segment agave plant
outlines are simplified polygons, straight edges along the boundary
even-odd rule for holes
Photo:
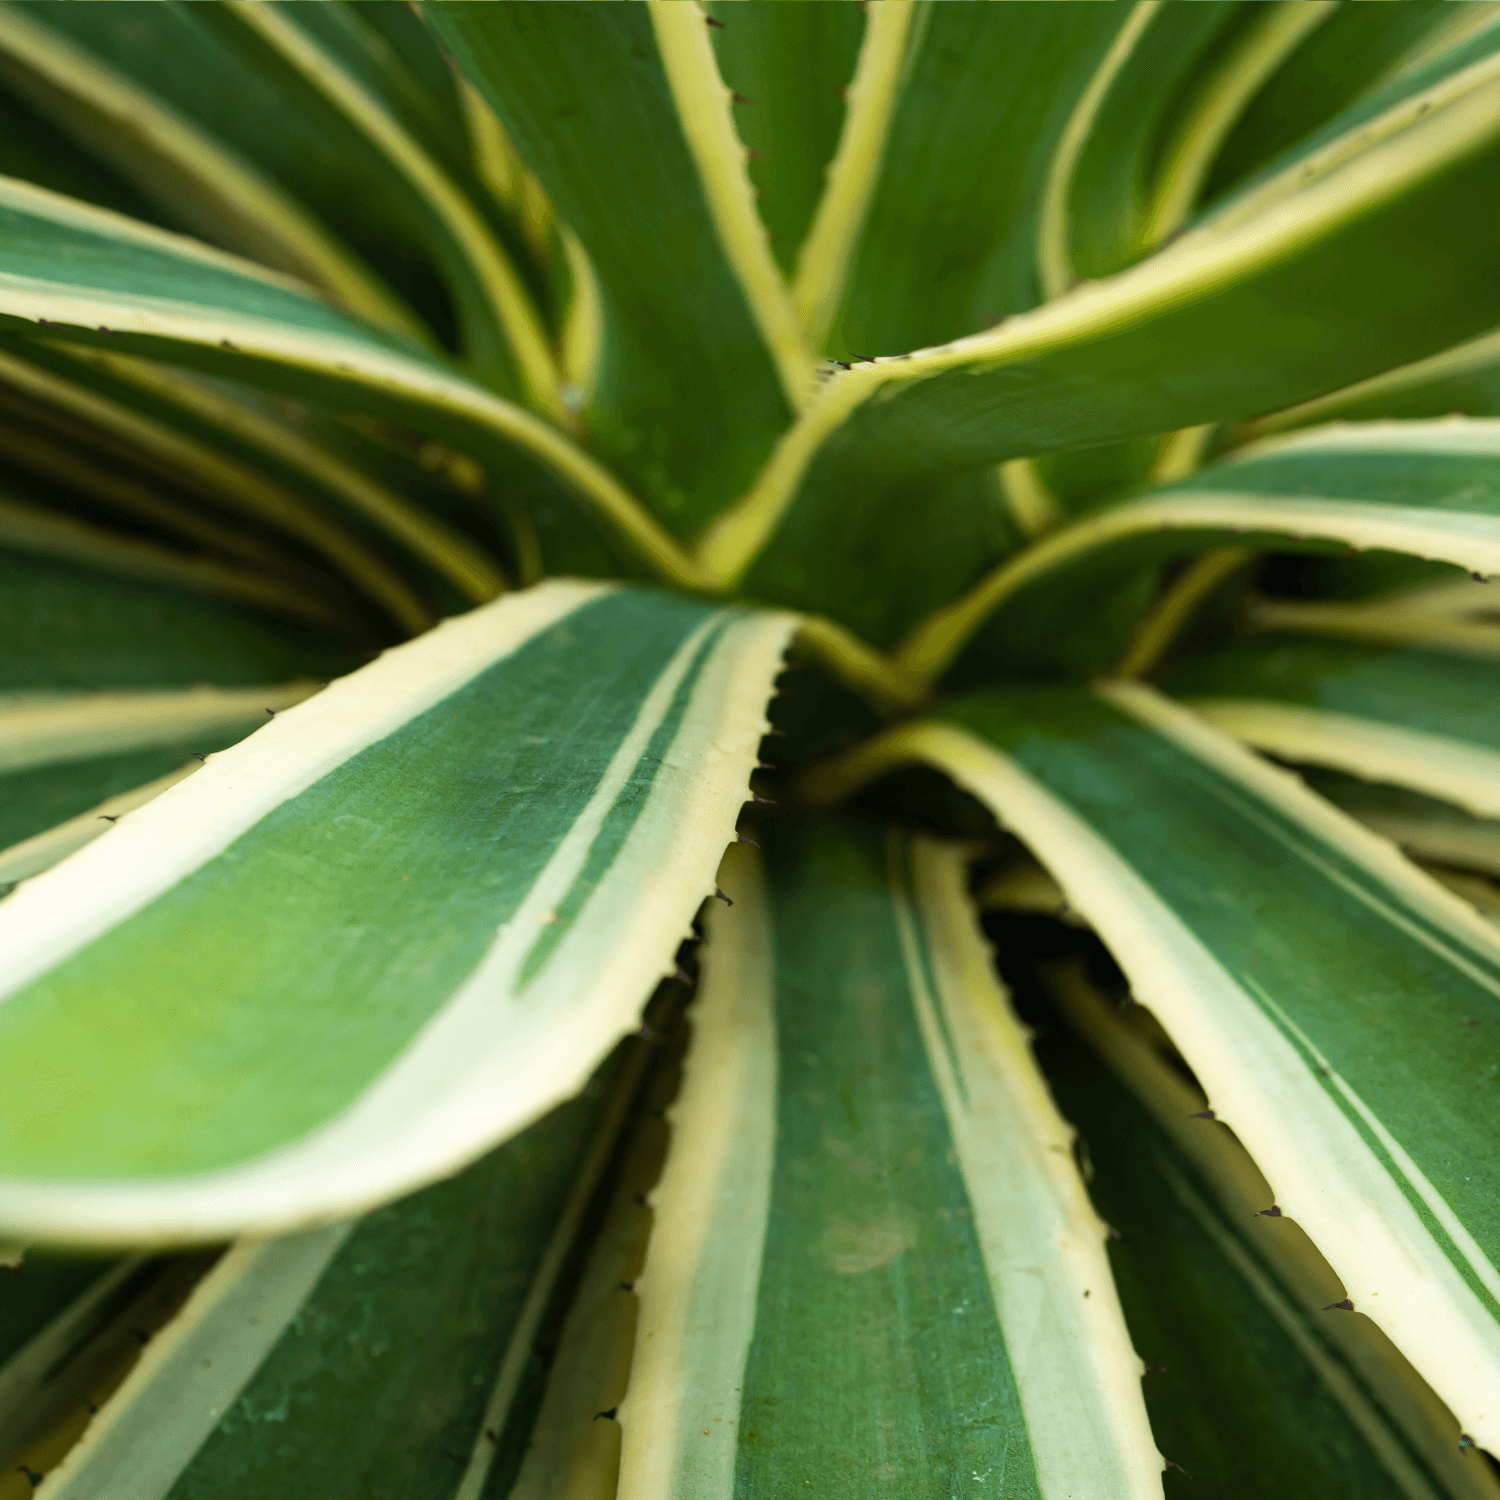
[[[1499,1496],[1500,1422],[1500,638],[1488,576],[1500,570],[1500,10],[1490,4],[930,4],[48,3],[0,6],[0,1238],[0,1500],[142,1500],[846,1497]]]

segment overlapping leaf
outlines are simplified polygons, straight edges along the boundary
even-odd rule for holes
[[[335,1497],[389,1490],[446,1500],[510,1490],[547,1371],[537,1340],[555,1298],[571,1294],[570,1269],[639,1086],[650,1048],[633,1040],[605,1065],[587,1091],[458,1176],[358,1221],[269,1241],[243,1241],[229,1248],[145,1348],[118,1390],[83,1417],[81,1439],[59,1461],[42,1440],[14,1454],[57,1494],[73,1500],[128,1492],[134,1499],[282,1495],[289,1483]],[[63,1370],[90,1357],[77,1305],[60,1310],[16,1358],[51,1347]]]
[[[1171,429],[1281,406],[1457,342],[1500,321],[1500,302],[1486,265],[1493,226],[1481,189],[1496,149],[1500,53],[1454,57],[1447,75],[1332,134],[1315,156],[1289,163],[1142,264],[984,333],[909,357],[873,348],[878,361],[837,375],[782,443],[751,494],[707,535],[704,558],[711,572],[771,598],[836,615],[882,645],[911,626],[926,589],[954,592],[963,582],[905,570],[926,519],[919,499],[933,485],[1000,459]],[[1397,278],[1410,292],[1399,299],[1384,294]],[[1311,301],[1320,309],[1314,322],[1297,312]]]
[[[1081,1155],[1090,1165],[1090,1194],[1116,1232],[1108,1248],[1133,1337],[1149,1369],[1143,1384],[1156,1438],[1177,1467],[1168,1481],[1182,1490],[1211,1485],[1230,1492],[1245,1482],[1248,1454],[1256,1471],[1292,1496],[1391,1497],[1492,1496],[1498,1487],[1487,1464],[1458,1445],[1458,1426],[1369,1317],[1338,1308],[1346,1290],[1291,1217],[1265,1213],[1274,1195],[1228,1127],[1203,1117],[1204,1099],[1145,1010],[1099,992],[1076,960],[1047,968],[1044,989],[1073,1029],[1048,1021],[1036,1044],[1065,1115],[1082,1131]]]
[[[912,670],[936,674],[952,667],[959,677],[991,676],[1000,660],[1015,668],[1106,670],[1114,663],[1097,659],[1098,635],[1077,630],[1078,605],[1167,559],[1221,546],[1322,552],[1383,551],[1442,561],[1486,574],[1500,570],[1500,491],[1495,490],[1493,457],[1500,431],[1492,421],[1459,422],[1332,426],[1247,450],[1177,485],[1163,486],[1051,535],[928,620],[907,639],[897,656]]]
[[[1286,760],[1331,766],[1379,782],[1401,785],[1456,803],[1482,818],[1500,815],[1500,728],[1496,708],[1500,669],[1493,660],[1420,649],[1288,634],[1255,635],[1178,663],[1161,677],[1161,686],[1226,732]]]
[[[606,337],[586,419],[596,440],[679,537],[696,531],[746,490],[811,377],[811,361],[798,356],[789,305],[759,224],[725,221],[725,197],[750,212],[749,184],[729,123],[729,89],[718,79],[703,14],[696,6],[579,11],[445,2],[428,8],[429,20],[497,114],[514,145],[583,243],[603,292]],[[720,183],[704,178],[691,131],[713,132]],[[678,63],[663,50],[660,31],[696,27]],[[760,282],[745,277],[747,257],[757,264]]]
[[[1374,1318],[1483,1447],[1500,1442],[1500,1256],[1493,1091],[1500,1076],[1500,941],[1490,925],[1300,785],[1145,688],[1118,686],[1091,693],[1072,688],[997,691],[954,703],[942,722],[895,729],[812,784],[826,794],[909,758],[935,763],[983,801],[1053,870],[1071,905],[1092,923],[1203,1084],[1211,1106],[1249,1148],[1285,1211],[1305,1228],[1344,1284],[1354,1308]]]
[[[986,948],[965,905],[962,851],[855,826],[816,823],[774,827],[764,874],[752,856],[728,861],[722,878],[737,904],[712,920],[683,1093],[672,1113],[673,1146],[653,1205],[657,1221],[639,1285],[643,1313],[624,1407],[623,1499],[776,1495],[808,1484],[851,1496],[945,1496],[979,1482],[1011,1496],[1160,1494],[1159,1468],[1142,1412],[1138,1375],[1102,1255],[1103,1228],[1087,1207],[1060,1122],[992,973]]]
[[[196,243],[9,181],[0,182],[0,212],[7,232],[0,253],[0,318],[9,328],[149,355],[271,386],[282,392],[393,419],[421,432],[442,437],[500,473],[514,462],[516,451],[550,471],[676,582],[697,579],[691,562],[613,477],[551,426],[459,375],[415,344],[353,319],[279,276]]]
[[[676,598],[555,582],[449,622],[294,708],[118,824],[70,861],[23,885],[0,907],[6,978],[0,1037],[18,1085],[7,1091],[0,1168],[0,1222],[12,1236],[99,1241],[159,1240],[330,1221],[452,1170],[566,1096],[636,1016],[706,894],[743,800],[790,617],[718,610]]]

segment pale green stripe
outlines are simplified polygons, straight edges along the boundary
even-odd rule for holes
[[[975,921],[966,888],[964,850],[891,836],[892,895],[913,1001],[973,1209],[975,1225],[1015,1375],[1041,1491],[1047,1495],[1161,1496],[1160,1468],[1141,1396],[1139,1361],[1131,1347],[1103,1246],[1105,1228],[1089,1204],[1072,1158],[1070,1129],[1056,1111],[1023,1031],[994,977],[987,944]]]
[[[589,603],[280,806],[161,896],[4,1002],[0,1023],[10,1057],[32,1086],[8,1092],[9,1129],[0,1167],[13,1174],[64,1177],[173,1175],[221,1168],[291,1142],[349,1105],[462,986],[479,984],[493,996],[517,993],[516,971],[571,889],[603,818],[623,791],[674,697],[662,674],[710,612],[696,605],[619,594]],[[159,1105],[98,1139],[97,1119],[145,1089]],[[539,739],[560,718],[573,724],[571,748]],[[50,1102],[65,1067],[71,1108],[60,1114]],[[193,1051],[197,1066],[184,1070],[167,1039]],[[551,781],[563,795],[541,800],[533,788]],[[200,775],[169,796],[201,786]],[[657,765],[639,770],[648,787]]]
[[[48,1500],[162,1500],[175,1482],[184,1460],[206,1438],[293,1317],[353,1226],[340,1225],[275,1241],[246,1242],[234,1248],[202,1282],[175,1321],[159,1334],[81,1442],[47,1478]]]
[[[767,1219],[775,1130],[776,1038],[773,1008],[770,923],[761,864],[748,848],[736,845],[726,858],[719,880],[736,905],[710,914],[683,1086],[670,1116],[674,1147],[652,1202],[656,1225],[638,1287],[641,1309],[630,1389],[619,1415],[625,1433],[619,1500],[725,1500],[734,1493],[735,1440],[746,1357],[755,1322],[755,1296]]]

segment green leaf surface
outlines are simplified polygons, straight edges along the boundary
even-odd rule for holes
[[[602,366],[585,416],[592,444],[623,472],[676,536],[692,535],[746,490],[791,413],[774,364],[722,245],[674,100],[647,6],[576,10],[447,2],[425,10],[430,23],[495,111],[520,154],[586,248],[602,289],[606,326]]]
[[[1236,34],[1259,8],[1218,0],[1203,0],[1192,5],[1168,4],[1157,7],[1144,32],[1110,83],[1073,170],[1067,193],[1068,245],[1075,273],[1090,278],[1113,274],[1150,248],[1147,232],[1152,190],[1164,134],[1184,103],[1183,96],[1217,47]]]
[[[179,768],[197,753],[212,753],[226,748],[243,736],[229,731],[207,732],[181,738],[178,742],[19,771],[0,776],[0,851],[92,808],[96,804],[160,778]],[[262,712],[253,723],[257,727],[267,717]]]
[[[1490,333],[1440,353],[1247,424],[1245,435],[1258,436],[1336,418],[1354,421],[1427,418],[1453,415],[1478,416],[1500,415],[1500,336]]]
[[[1132,1337],[1149,1369],[1142,1385],[1157,1442],[1177,1467],[1163,1476],[1169,1498],[1210,1491],[1229,1500],[1279,1494],[1295,1500],[1492,1496],[1496,1483],[1479,1457],[1459,1450],[1455,1424],[1367,1316],[1331,1316],[1322,1309],[1345,1296],[1343,1287],[1292,1219],[1261,1213],[1274,1195],[1226,1126],[1194,1118],[1206,1103],[1142,1008],[1104,996],[1072,965],[1048,971],[1045,983],[1054,1003],[1089,1043],[1047,1014],[1035,1047],[1065,1115],[1081,1132],[1080,1154],[1090,1167],[1090,1196],[1116,1233],[1107,1247]]]
[[[1500,661],[1423,649],[1276,632],[1248,637],[1175,664],[1159,678],[1159,685],[1227,732],[1287,760],[1327,765],[1383,783],[1403,785],[1458,804],[1479,816],[1500,816]]]
[[[1405,61],[1442,42],[1454,21],[1472,21],[1479,12],[1466,16],[1441,0],[1407,0],[1399,6],[1375,10],[1367,6],[1337,6],[1329,19],[1313,31],[1258,92],[1226,140],[1205,185],[1210,199],[1237,185],[1388,80]]]
[[[503,473],[519,447],[571,488],[633,547],[679,581],[697,580],[696,568],[612,477],[557,430],[458,374],[415,344],[349,317],[285,279],[237,258],[12,181],[0,180],[0,322],[13,330],[142,354],[271,387],[284,394],[391,420],[414,430],[447,440],[485,466]]]
[[[981,334],[907,357],[877,348],[858,352],[887,356],[834,376],[782,443],[749,496],[707,534],[702,556],[710,571],[769,599],[833,616],[870,635],[871,597],[887,595],[906,611],[918,586],[904,563],[927,519],[922,502],[935,485],[1000,460],[1186,427],[1287,404],[1451,345],[1500,322],[1500,286],[1489,270],[1490,201],[1482,186],[1494,172],[1500,123],[1500,65],[1493,56],[1390,107],[1378,126],[1366,122],[1211,217],[1145,262]]]
[[[78,856],[22,886],[0,909],[7,989],[0,1011],[0,1044],[27,1085],[7,1090],[0,1164],[0,1225],[28,1237],[117,1241],[190,1237],[329,1221],[452,1170],[565,1097],[635,1019],[705,896],[744,799],[773,679],[794,621],[585,584],[551,583],[449,622],[294,708],[118,824]],[[156,1102],[149,1113],[129,1106],[145,1092]]]
[[[893,113],[879,172],[845,281],[844,295],[825,347],[838,358],[931,346],[972,333],[1044,300],[1038,278],[1036,241],[1055,148],[1077,103],[1130,12],[1129,6],[1005,7],[934,5],[922,7],[915,19],[901,90]]]
[[[242,29],[215,7],[168,1],[141,12],[78,6],[56,0],[19,7],[25,18],[61,36],[94,60],[136,84],[223,149],[255,167],[299,204],[312,221],[325,223],[442,332],[454,337],[454,311],[430,258],[428,210],[381,152],[315,89],[269,55],[246,47]],[[166,206],[174,223],[183,221]]]
[[[1002,1495],[1160,1495],[1159,1465],[1142,1412],[1138,1373],[1104,1264],[1101,1226],[1089,1209],[1058,1118],[994,975],[965,897],[963,851],[855,825],[808,822],[770,827],[766,870],[737,850],[721,874],[735,907],[712,915],[683,1091],[672,1113],[673,1146],[653,1203],[656,1224],[638,1286],[643,1305],[630,1388],[623,1408],[622,1500],[780,1496],[806,1488],[846,1496],[946,1497],[979,1486]]]
[[[824,188],[827,168],[834,155],[845,116],[845,91],[854,71],[866,20],[862,8],[847,3],[740,5],[717,0],[704,8],[720,24],[712,38],[723,80],[737,95],[755,102],[736,107],[735,122],[741,140],[751,154],[749,173],[757,191],[757,206],[777,261],[789,278]]]
[[[122,1262],[114,1259],[94,1256],[34,1256],[0,1269],[0,1372],[57,1316],[67,1311]]]
[[[354,1222],[286,1238],[234,1245],[173,1320],[47,1484],[67,1500],[189,1500],[282,1496],[290,1486],[332,1497],[437,1500],[480,1494],[496,1451],[524,1440],[537,1379],[536,1331],[582,1229],[641,1076],[646,1046],[634,1041],[608,1062],[585,1092],[458,1176]]]
[[[323,218],[465,352],[488,383],[507,394],[524,393],[552,410],[557,405],[545,354],[512,271],[475,211],[411,134],[368,69],[349,65],[352,41],[333,17],[314,18],[293,8],[268,19],[227,6],[164,5],[160,14],[129,19],[112,15],[81,17],[64,4],[38,7],[37,18],[171,106],[208,136],[255,164],[315,216]]]
[[[3,125],[3,145],[0,149],[0,174],[23,179],[59,193],[151,223],[160,223],[160,212],[127,183],[81,148],[71,145],[42,114],[9,93],[0,93],[0,121]]]
[[[412,498],[406,487],[380,471],[395,464],[352,462],[319,435],[304,432],[256,392],[225,380],[212,383],[110,351],[51,345],[35,339],[5,339],[5,349],[54,379],[77,387],[144,420],[140,436],[167,433],[156,454],[168,472],[185,466],[188,456],[183,440],[197,452],[211,451],[217,457],[217,474],[187,468],[187,476],[207,489],[233,465],[253,476],[239,488],[264,493],[267,483],[292,496],[269,514],[305,545],[318,546],[355,575],[370,571],[360,565],[369,551],[389,569],[389,553],[417,563],[426,583],[434,574],[470,604],[488,601],[505,583],[490,558]]]
[[[206,238],[320,286],[344,305],[380,323],[421,335],[420,322],[318,218],[261,171],[152,92],[44,23],[56,6],[8,7],[0,10],[0,70],[9,91],[27,101],[52,122],[51,136],[70,139],[156,206],[146,217],[203,234]]]
[[[305,627],[266,618],[228,602],[21,554],[0,552],[0,634],[8,648],[0,654],[0,692],[42,692],[73,689],[188,687],[200,682],[232,687],[305,678],[323,680],[353,669],[360,653]]]
[[[185,691],[56,693],[0,695],[0,849],[178,769],[196,755],[225,749],[284,709],[310,696],[316,685],[301,683],[228,690],[201,687]]]
[[[1252,635],[1175,663],[1157,678],[1159,687],[1174,697],[1194,699],[1244,698],[1266,700],[1402,724],[1420,732],[1495,747],[1500,746],[1500,663],[1435,651],[1274,632]]]
[[[419,12],[405,5],[337,3],[297,11],[297,22],[384,104],[450,169],[463,167],[472,153],[457,74]]]
[[[991,674],[997,660],[1013,670],[1100,672],[1114,664],[1073,654],[1097,647],[1090,630],[1079,630],[1079,600],[1094,601],[1166,560],[1222,546],[1329,554],[1364,551],[1436,560],[1487,574],[1500,569],[1500,503],[1494,455],[1500,448],[1500,424],[1488,420],[1330,426],[1248,448],[1176,485],[1166,485],[1052,534],[913,632],[898,655],[913,670],[940,674],[951,667],[956,681],[971,681]]]
[[[1482,918],[1303,787],[1146,688],[1122,684],[1089,692],[1074,688],[996,691],[953,702],[941,723],[898,729],[822,774],[825,795],[910,758],[938,765],[990,808],[1053,871],[1070,905],[1092,924],[1203,1085],[1211,1106],[1253,1154],[1283,1210],[1302,1226],[1339,1276],[1356,1311],[1372,1316],[1482,1447],[1500,1441],[1500,1259],[1495,1091],[1500,1085],[1500,938]]]
[[[1402,787],[1379,783],[1320,767],[1299,768],[1304,779],[1315,791],[1367,826],[1396,843],[1412,857],[1489,876],[1500,876],[1500,822],[1473,817],[1450,803]]]

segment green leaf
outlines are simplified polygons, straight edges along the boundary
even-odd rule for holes
[[[811,375],[811,360],[793,377],[778,369],[778,341],[789,329],[789,302],[776,329],[739,263],[739,238],[728,232],[688,131],[728,124],[728,91],[715,75],[677,76],[659,42],[662,25],[700,27],[703,69],[714,66],[707,28],[697,6],[666,6],[678,19],[643,6],[574,10],[442,2],[423,12],[497,115],[520,155],[584,245],[601,287],[606,330],[602,362],[586,417],[595,441],[677,536],[689,536],[747,490]],[[691,113],[675,90],[694,81],[706,91]],[[718,158],[718,171],[737,175],[749,203],[741,159]],[[774,267],[762,236],[741,252],[758,255],[774,277]]]
[[[234,510],[253,523],[268,524],[307,548],[363,591],[410,634],[429,626],[433,611],[379,550],[358,533],[372,529],[361,513],[353,529],[336,512],[345,494],[316,484],[295,459],[300,446],[294,433],[279,444],[277,424],[261,422],[260,444],[243,440],[233,427],[254,424],[254,414],[175,381],[194,400],[157,399],[136,380],[115,379],[109,365],[115,357],[86,351],[83,359],[43,341],[0,338],[0,381],[27,406],[39,404],[66,427],[81,425],[94,441],[125,455],[131,464],[144,466],[198,497],[209,495],[214,508]],[[308,584],[307,569],[273,550],[270,567],[290,584]],[[420,521],[409,529],[419,537],[432,534]],[[173,388],[171,376],[157,377],[155,385]],[[402,517],[411,513],[398,502],[389,509]],[[128,362],[137,371],[145,368],[142,361]]]
[[[284,580],[269,573],[166,547],[121,532],[92,525],[41,507],[20,503],[0,493],[0,546],[9,552],[71,562],[109,574],[167,583],[184,590],[206,592],[337,634],[349,626],[349,612],[342,599],[316,596],[295,579]]]
[[[98,1298],[107,1279],[118,1283],[120,1268],[131,1263],[108,1258],[72,1256],[18,1258],[0,1270],[0,1391],[0,1406],[9,1409],[22,1382],[15,1379],[15,1359],[55,1318],[80,1302],[92,1290]]]
[[[1500,822],[1475,818],[1448,803],[1400,787],[1371,783],[1359,778],[1311,766],[1302,771],[1304,779],[1318,793],[1413,856],[1442,865],[1480,872],[1489,876],[1500,876]]]
[[[15,839],[0,851],[0,895],[8,894],[17,882],[43,872],[107,832],[112,824],[200,768],[197,756],[226,748],[243,735],[205,734],[193,738],[193,746],[157,747],[34,771],[17,772],[0,780],[5,796],[17,798],[0,822],[0,839]]]
[[[1157,1441],[1184,1472],[1183,1486],[1243,1493],[1247,1455],[1252,1455],[1257,1479],[1298,1500],[1493,1495],[1495,1482],[1484,1463],[1459,1448],[1457,1424],[1368,1316],[1331,1316],[1323,1309],[1345,1298],[1345,1289],[1293,1219],[1263,1213],[1275,1195],[1228,1128],[1200,1117],[1206,1101],[1144,1009],[1099,993],[1076,961],[1044,972],[1048,997],[1072,1026],[1045,1024],[1035,1046],[1065,1116],[1080,1129],[1093,1200],[1117,1233],[1107,1246],[1132,1337],[1149,1367],[1143,1388]]]
[[[0,397],[0,405],[13,420],[0,427],[0,451],[11,465],[6,486],[21,497],[37,499],[75,515],[124,523],[130,528],[218,556],[275,568],[288,580],[306,576],[295,562],[279,554],[275,546],[246,527],[204,515],[200,507],[158,476],[141,472],[137,455],[111,452],[76,429],[64,435],[31,402]],[[337,587],[332,580],[313,572],[321,587]]]
[[[39,17],[85,53],[81,63],[99,62],[143,87],[149,107],[171,106],[195,132],[196,176],[225,194],[224,173],[213,171],[206,159],[221,143],[263,169],[314,214],[328,217],[362,254],[421,301],[439,300],[429,317],[445,323],[444,291],[451,297],[461,345],[484,379],[509,395],[521,390],[539,408],[560,415],[555,371],[534,311],[513,269],[472,205],[368,81],[326,47],[295,11],[272,16],[227,6],[172,5],[134,25],[109,15],[83,17],[60,5],[44,7]],[[148,176],[163,171],[168,155],[154,140],[136,155]],[[76,98],[99,97],[101,88],[88,89],[80,66],[67,72]],[[432,265],[442,269],[443,289],[421,286]]]
[[[1323,765],[1453,802],[1482,817],[1500,816],[1500,662],[1409,647],[1275,633],[1236,640],[1214,651],[1177,662],[1159,678],[1159,685],[1223,731],[1282,759]]]
[[[68,19],[55,4],[0,9],[0,70],[10,88],[53,122],[54,129],[108,165],[156,206],[154,215],[313,283],[348,307],[380,323],[418,335],[421,326],[368,268],[279,186],[145,88],[112,67],[67,36]]]
[[[577,1089],[601,1054],[636,1021],[644,997],[672,961],[737,819],[791,618],[714,609],[681,598],[559,582],[505,598],[396,649],[272,722],[118,824],[77,856],[20,887],[0,908],[6,991],[0,1010],[0,1044],[17,1081],[0,1103],[0,1225],[17,1236],[58,1241],[161,1241],[329,1222],[453,1170]]]
[[[224,749],[278,712],[312,695],[314,683],[228,689],[201,687],[173,691],[59,694],[0,695],[0,847],[91,807],[105,796],[130,790],[181,765],[194,752]]]
[[[1248,7],[1219,0],[1201,0],[1196,5],[1160,5],[1109,83],[1072,169],[1066,195],[1067,270],[1091,278],[1114,273],[1152,247],[1148,229],[1163,136],[1185,105],[1184,95],[1215,53],[1236,41],[1260,7]]]
[[[1476,339],[1245,425],[1246,437],[1257,437],[1335,418],[1349,420],[1438,417],[1447,415],[1484,416],[1500,415],[1500,335],[1488,333]]]
[[[433,277],[419,231],[420,212],[415,213],[397,175],[364,137],[313,91],[271,71],[235,46],[236,30],[216,24],[205,8],[166,2],[138,15],[53,4],[20,7],[23,17],[47,28],[193,126],[212,142],[255,167],[342,238],[402,295],[424,309],[431,298]]]
[[[718,2],[704,7],[718,24],[711,39],[725,83],[736,93],[755,102],[735,109],[736,130],[750,154],[749,174],[757,192],[756,204],[778,264],[790,276],[825,187],[826,170],[835,153],[845,116],[846,85],[853,75],[865,26],[864,9],[848,3],[741,5]]]
[[[204,681],[222,687],[246,687],[301,678],[323,680],[352,669],[360,655],[346,644],[292,623],[272,620],[225,601],[36,557],[0,551],[0,635],[8,647],[0,656],[0,691],[7,694],[126,688],[190,687]]]
[[[1038,234],[1055,153],[1077,104],[1131,13],[1131,6],[1024,7],[999,13],[981,6],[932,5],[918,8],[883,151],[825,348],[839,358],[924,347],[967,335],[1044,301],[1038,273]]]
[[[14,182],[0,180],[0,323],[14,330],[157,357],[344,409],[351,407],[445,439],[498,473],[509,467],[517,447],[558,477],[638,551],[676,582],[697,582],[697,568],[614,478],[554,428],[453,372],[417,346],[350,318],[280,276],[194,242]]]
[[[1472,910],[1305,788],[1148,689],[1120,683],[1111,687],[1000,690],[953,702],[942,721],[898,728],[810,779],[809,792],[834,795],[891,766],[918,759],[940,767],[985,804],[1053,871],[1069,903],[1093,925],[1203,1085],[1211,1106],[1249,1149],[1285,1212],[1305,1229],[1345,1286],[1355,1309],[1372,1316],[1482,1447],[1500,1442],[1500,1173],[1494,1091],[1500,1078],[1500,935]]]
[[[1088,1206],[1058,1118],[966,904],[963,851],[858,826],[808,822],[771,827],[766,870],[736,850],[721,876],[736,905],[712,916],[683,1090],[672,1112],[673,1145],[653,1204],[655,1227],[640,1280],[641,1318],[629,1391],[623,1408],[622,1500],[778,1496],[805,1487],[842,1496],[949,1496],[980,1484],[1004,1495],[1160,1495],[1160,1476],[1140,1398],[1139,1379],[1103,1257],[1103,1228]]]
[[[990,675],[997,660],[1011,669],[1068,666],[1069,641],[1095,644],[1077,629],[1079,600],[1092,599],[1170,558],[1224,546],[1318,552],[1377,550],[1442,561],[1486,574],[1500,571],[1500,502],[1493,454],[1500,450],[1500,424],[1488,421],[1332,426],[1250,448],[1176,485],[1165,486],[1051,534],[910,634],[896,658],[914,673],[936,675],[951,668],[961,680]],[[1096,661],[1083,670],[1102,671],[1112,664]]]
[[[1291,150],[1335,115],[1391,81],[1410,64],[1488,24],[1489,17],[1476,11],[1457,12],[1442,0],[1409,0],[1398,7],[1376,12],[1366,7],[1340,5],[1309,35],[1248,104],[1216,159],[1207,185],[1208,195],[1215,198],[1285,151]]]
[[[88,391],[145,419],[120,426],[145,440],[155,437],[162,456],[183,463],[184,438],[200,452],[211,448],[218,454],[216,480],[234,460],[302,499],[300,510],[335,516],[342,524],[354,517],[356,532],[373,533],[393,542],[455,588],[470,604],[487,602],[504,588],[504,579],[486,553],[381,476],[346,459],[327,441],[299,430],[251,391],[218,385],[126,355],[15,339],[8,341],[15,354],[61,381],[77,383]],[[314,529],[303,519],[299,537],[339,556],[341,548],[324,540],[330,528]],[[252,482],[239,488],[264,493],[265,485]],[[283,515],[299,510],[295,500],[280,507]],[[355,544],[355,560],[367,550]],[[194,478],[206,477],[200,464]]]
[[[208,10],[206,19],[231,33],[235,49],[248,55],[275,80],[278,94],[308,94],[367,141],[388,167],[392,183],[415,211],[434,259],[442,266],[456,307],[465,358],[486,386],[521,395],[530,406],[557,420],[564,418],[557,368],[538,314],[516,270],[471,200],[405,127],[383,98],[320,42],[316,31],[300,23],[299,12],[271,12],[251,6],[232,5]]]
[[[637,1093],[648,1048],[634,1041],[606,1065],[587,1090],[460,1175],[358,1221],[275,1240],[238,1242],[210,1271],[46,1483],[67,1500],[108,1495],[126,1500],[280,1496],[291,1486],[333,1498],[395,1493],[426,1500],[479,1495],[496,1456],[524,1445],[540,1378],[537,1331],[552,1297],[569,1292],[569,1260],[605,1175],[620,1128]]]
[[[887,617],[916,614],[925,580],[904,565],[928,519],[921,502],[934,485],[1004,459],[1196,425],[1282,406],[1443,348],[1500,322],[1500,285],[1489,272],[1490,214],[1483,185],[1494,172],[1500,121],[1500,52],[1495,52],[1326,143],[1317,156],[1272,175],[1143,263],[981,334],[907,356],[891,354],[835,376],[782,442],[751,493],[707,533],[699,554],[709,574],[781,603],[830,614],[879,642],[871,599],[885,595]],[[1317,319],[1303,316],[1310,298],[1317,302]]]
[[[1157,144],[1158,158],[1144,233],[1146,244],[1159,244],[1169,235],[1179,232],[1199,202],[1214,156],[1252,96],[1306,36],[1326,22],[1337,8],[1333,2],[1297,5],[1252,6],[1241,18],[1243,24],[1218,48],[1209,66],[1202,68],[1191,98]]]
[[[22,1317],[6,1316],[7,1330],[25,1337],[0,1366],[0,1445],[7,1471],[3,1484],[6,1500],[28,1489],[60,1460],[141,1357],[142,1348],[176,1312],[218,1253],[212,1250],[171,1257],[135,1258],[112,1263],[93,1257],[72,1264],[58,1257],[29,1254],[6,1275],[19,1289]]]

